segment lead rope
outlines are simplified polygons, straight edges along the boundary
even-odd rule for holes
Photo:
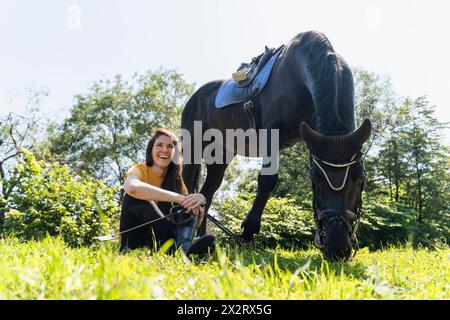
[[[172,207],[169,214],[165,217],[164,215],[153,201],[149,201],[152,206],[155,210],[161,217],[139,225],[120,232],[109,235],[100,236],[94,237],[95,240],[104,241],[114,240],[115,239],[119,237],[123,234],[150,224],[163,219],[165,218],[169,218],[181,212],[180,210],[173,212],[172,212],[175,207],[175,206]]]

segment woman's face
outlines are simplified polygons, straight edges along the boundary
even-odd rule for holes
[[[166,168],[170,165],[175,153],[175,147],[173,142],[171,138],[165,135],[160,135],[155,141],[152,150],[152,154],[153,164],[159,167]]]

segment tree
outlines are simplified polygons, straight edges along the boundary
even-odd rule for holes
[[[164,127],[170,129],[179,128],[179,123],[182,107],[193,91],[193,85],[185,82],[180,74],[175,71],[161,69],[155,72],[149,72],[143,75],[135,74],[130,81],[124,81],[119,75],[113,81],[102,80],[94,84],[88,93],[84,95],[76,95],[76,102],[70,112],[70,116],[64,120],[62,124],[50,130],[48,144],[51,153],[57,156],[57,160],[62,163],[66,163],[78,172],[83,171],[99,179],[103,179],[108,185],[123,184],[123,175],[131,164],[145,160],[145,146],[153,130],[158,127]]]
[[[405,99],[402,110],[406,119],[405,124],[401,129],[401,135],[405,145],[405,161],[408,165],[408,174],[407,179],[409,204],[419,212],[418,221],[423,222],[426,206],[426,199],[428,196],[424,191],[427,189],[436,195],[440,195],[442,191],[435,187],[438,181],[448,179],[448,174],[445,176],[446,167],[445,160],[446,150],[440,142],[439,132],[447,125],[438,121],[434,115],[434,108],[430,107],[426,97],[420,97],[416,99]],[[437,170],[441,175],[437,181],[434,178]]]
[[[355,82],[355,113],[357,125],[362,123],[365,118],[369,118],[372,123],[372,132],[371,137],[372,143],[366,148],[369,149],[371,145],[377,145],[386,133],[385,129],[387,124],[390,122],[391,112],[395,107],[398,99],[394,93],[390,79],[388,76],[382,76],[356,67],[353,71]]]
[[[290,148],[283,150],[280,154],[279,170],[278,174],[279,176],[279,182],[273,193],[274,197],[284,197],[288,195],[305,199],[312,199],[312,192],[311,190],[309,152],[303,143],[299,143]]]
[[[369,192],[384,192],[384,184],[379,181],[381,178],[378,173],[378,159],[377,154],[379,150],[380,146],[389,135],[390,131],[387,129],[393,126],[392,112],[396,107],[398,99],[393,89],[389,76],[385,75],[384,76],[356,67],[353,71],[355,82],[355,113],[357,127],[366,118],[370,119],[372,123],[372,132],[370,142],[364,146],[365,157],[364,162],[367,175],[367,186],[366,190]]]
[[[390,203],[403,210],[410,209],[415,212],[414,223],[415,221],[414,234],[420,239],[415,241],[426,243],[431,239],[439,237],[449,240],[450,213],[450,182],[449,149],[440,143],[440,132],[448,125],[437,120],[434,114],[434,107],[429,105],[427,98],[423,96],[415,99],[405,98],[399,106],[392,110],[390,121],[386,130],[389,134],[381,145],[374,168],[388,185]]]
[[[33,149],[39,141],[39,132],[43,125],[43,117],[39,113],[39,105],[42,99],[48,96],[48,90],[43,88],[39,89],[32,86],[26,88],[26,93],[25,114],[19,114],[14,112],[10,112],[2,117],[0,114],[0,181],[6,178],[8,169],[17,159],[22,152],[22,148]]]
[[[385,129],[385,138],[381,141],[377,159],[382,159],[375,162],[373,167],[377,172],[379,177],[383,177],[387,179],[390,203],[398,204],[400,197],[400,185],[406,176],[408,169],[408,165],[404,156],[407,151],[406,142],[401,132],[408,121],[408,110],[404,105],[400,104],[399,106],[395,106],[389,110],[389,117]]]

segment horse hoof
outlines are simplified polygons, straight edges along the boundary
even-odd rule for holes
[[[248,213],[246,217],[242,223],[240,227],[244,229],[242,236],[250,241],[253,239],[253,235],[258,233],[260,232],[261,224],[261,216],[256,216],[250,212],[251,213]]]
[[[247,232],[247,231],[244,227],[244,230],[242,234],[241,233],[240,238],[244,244],[248,244],[252,241],[254,237],[254,233]]]

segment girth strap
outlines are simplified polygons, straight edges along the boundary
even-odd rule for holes
[[[244,103],[243,108],[243,110],[247,118],[249,125],[250,129],[257,129],[256,124],[255,106],[254,105],[252,100],[247,101],[249,102]]]

